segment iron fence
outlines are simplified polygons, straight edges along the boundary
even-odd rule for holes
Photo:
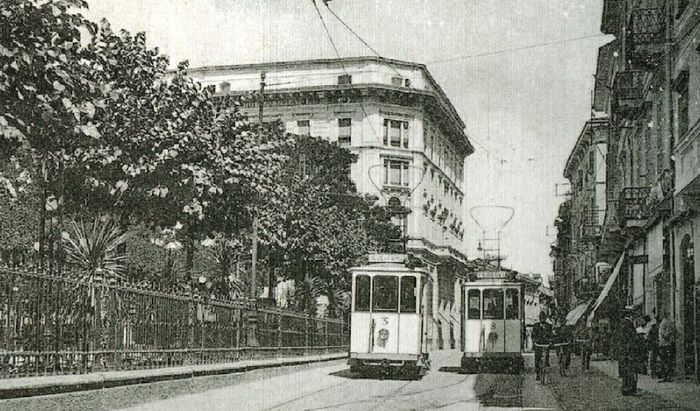
[[[92,372],[220,363],[251,359],[346,351],[349,334],[348,324],[341,320],[312,317],[301,313],[260,306],[249,300],[225,300],[201,297],[194,293],[141,287],[95,280],[78,280],[76,276],[68,274],[61,275],[0,268],[0,378]]]

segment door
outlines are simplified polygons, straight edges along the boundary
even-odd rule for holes
[[[481,328],[482,338],[482,348],[484,352],[504,352],[506,347],[506,339],[504,315],[504,290],[501,288],[484,288],[482,295],[482,324]]]
[[[398,353],[399,331],[399,319],[398,308],[399,298],[398,294],[399,288],[399,277],[395,275],[377,275],[372,278],[372,298],[371,331],[372,337],[371,352],[376,353]]]

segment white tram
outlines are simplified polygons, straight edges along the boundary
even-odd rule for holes
[[[476,280],[463,283],[462,290],[462,332],[461,347],[463,354],[461,364],[462,369],[467,372],[480,372],[485,366],[495,364],[501,367],[507,367],[514,373],[522,372],[524,366],[523,353],[525,333],[523,284],[512,277],[511,273],[502,271],[475,273]]]
[[[432,289],[432,281],[428,272],[422,268],[409,268],[404,263],[405,255],[376,255],[369,265],[350,269],[352,276],[352,296],[351,337],[348,363],[353,371],[364,371],[372,367],[401,367],[405,374],[417,376],[424,373],[429,367],[427,337]]]

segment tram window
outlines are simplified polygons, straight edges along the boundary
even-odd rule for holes
[[[402,313],[415,313],[417,309],[417,300],[416,296],[417,296],[416,278],[412,276],[405,276],[400,279],[401,291],[400,308]]]
[[[366,275],[358,275],[355,279],[355,311],[370,311],[370,277]]]
[[[384,276],[380,275],[373,278],[373,311],[397,312],[398,308],[398,282],[399,278],[395,276]]]
[[[468,313],[468,319],[480,319],[481,315],[481,297],[479,289],[469,289],[468,292],[468,310],[467,315]]]
[[[502,289],[483,289],[483,319],[503,319],[504,311],[503,309],[504,305],[504,297]]]
[[[505,319],[519,319],[519,294],[517,289],[511,288],[506,289],[505,308]]]

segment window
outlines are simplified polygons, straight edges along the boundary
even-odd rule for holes
[[[467,298],[468,302],[467,309],[467,319],[481,319],[481,299],[480,290],[474,289],[468,290]]]
[[[338,144],[342,146],[347,146],[351,145],[351,142],[352,122],[350,118],[342,118],[338,120]]]
[[[409,141],[408,130],[408,121],[390,120],[385,118],[384,123],[384,131],[383,144],[386,146],[401,148],[402,147],[407,149]]]
[[[505,293],[506,297],[505,302],[505,320],[515,319],[519,319],[519,293],[517,289],[512,288],[508,288]]]
[[[483,289],[483,319],[503,319],[503,313],[504,299],[503,290],[499,289]]]
[[[400,311],[403,313],[417,313],[417,282],[416,277],[410,276],[401,277],[400,284],[401,293],[400,296]]]
[[[392,85],[397,86],[401,86],[403,85],[403,81],[401,77],[392,77],[391,82]]]
[[[220,85],[220,91],[223,92],[229,92],[230,90],[230,83],[226,82],[222,82]]]
[[[405,83],[404,81],[405,87],[411,87],[411,83],[410,79],[405,79]]]
[[[338,84],[341,85],[351,84],[352,82],[352,76],[350,75],[340,75],[342,76],[338,76]]]
[[[360,312],[366,312],[370,310],[370,277],[366,275],[358,275],[355,279],[355,311]]]
[[[408,161],[385,159],[384,162],[384,185],[402,186],[406,187],[409,185],[408,166]]]
[[[589,153],[589,173],[592,174],[594,173],[595,163],[595,151],[597,146],[593,145],[590,152]]]
[[[374,277],[372,282],[373,298],[373,311],[396,312],[398,308],[398,277],[394,276],[386,276],[380,275]]]
[[[297,133],[300,135],[309,136],[310,134],[310,121],[308,120],[301,120],[297,121]]]

